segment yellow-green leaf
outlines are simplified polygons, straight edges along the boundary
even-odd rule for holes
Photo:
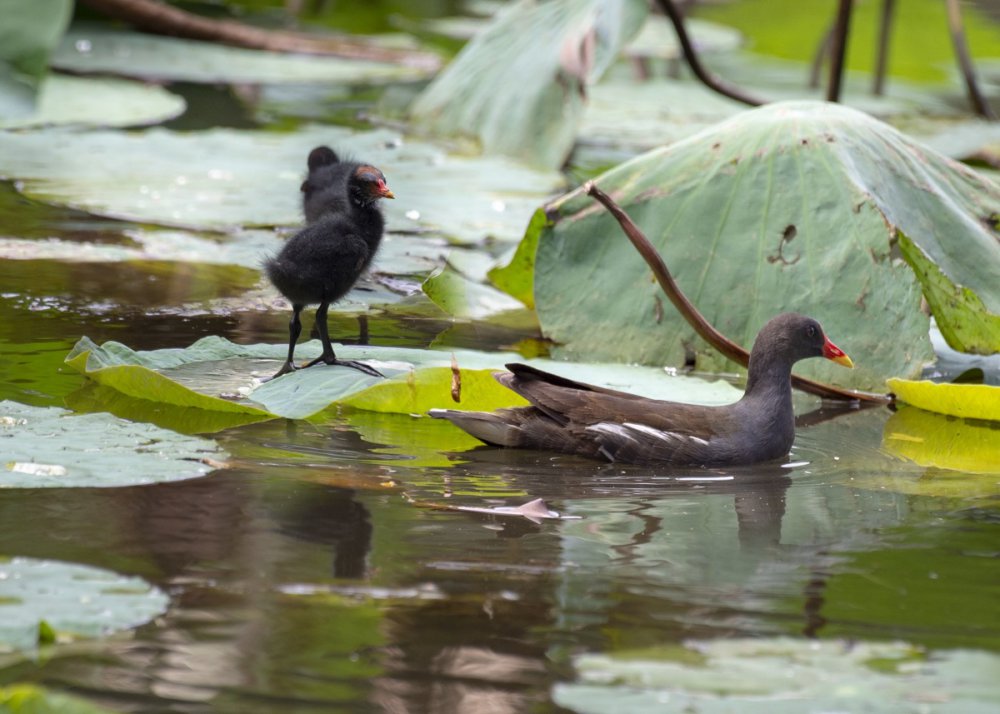
[[[971,419],[1000,421],[1000,387],[986,384],[949,384],[935,383],[925,379],[920,381],[892,378],[887,381],[888,389],[895,394],[898,400],[928,411]]]
[[[876,478],[879,483],[893,491],[938,496],[952,496],[997,495],[1000,491],[1000,439],[993,425],[979,421],[966,421],[904,405],[885,424],[883,435],[883,446],[890,454],[932,469],[922,474],[887,470]]]

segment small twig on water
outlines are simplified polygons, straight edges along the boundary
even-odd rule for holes
[[[658,252],[632,220],[614,200],[595,185],[592,180],[583,185],[585,192],[603,205],[617,220],[623,231],[649,266],[664,292],[679,312],[702,338],[725,357],[745,367],[749,361],[749,352],[729,339],[708,322],[680,290]],[[792,385],[803,391],[828,399],[884,403],[889,403],[892,399],[887,395],[839,388],[792,375]]]

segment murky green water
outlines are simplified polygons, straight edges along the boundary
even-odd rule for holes
[[[199,479],[162,485],[105,489],[0,489],[0,555],[72,562],[143,577],[170,595],[169,610],[154,621],[122,634],[0,656],[0,683],[31,682],[77,693],[120,712],[449,712],[616,711],[619,699],[643,688],[609,678],[585,690],[581,655],[621,655],[622,660],[691,660],[682,643],[747,638],[829,643],[847,653],[855,646],[901,642],[921,661],[943,661],[958,651],[1000,654],[1000,464],[964,456],[997,453],[997,425],[966,424],[947,442],[951,420],[910,411],[868,410],[803,415],[790,465],[720,471],[626,468],[562,456],[481,449],[451,453],[452,426],[435,420],[358,412],[321,422],[267,422],[226,430],[213,436],[232,456],[231,467]],[[244,343],[285,340],[287,314],[241,299],[258,281],[253,270],[177,263],[77,263],[34,259],[0,261],[0,398],[41,406],[94,407],[93,387],[61,362],[78,337],[121,341],[136,349],[184,346],[214,333]],[[331,334],[375,344],[506,349],[536,335],[527,330],[448,321],[442,315],[392,309],[360,323],[355,314],[331,315]],[[0,185],[0,213],[8,235],[127,245],[124,224],[26,202],[7,185]],[[858,687],[833,703],[798,689],[791,668],[785,688],[758,695],[776,711],[986,711],[916,690],[893,704]],[[541,522],[445,509],[517,505],[538,497],[569,519]],[[723,711],[717,693],[687,683],[686,691],[708,692],[695,706],[664,698],[663,708],[637,703],[635,711]],[[755,675],[732,671],[735,691],[746,691]],[[802,415],[819,405],[802,399]]]
[[[803,419],[793,455],[798,467],[716,472],[623,468],[559,456],[480,449],[451,455],[435,448],[450,425],[411,417],[356,413],[328,423],[270,422],[228,430],[215,436],[234,457],[232,469],[187,482],[119,489],[0,489],[0,553],[86,564],[144,577],[171,596],[167,614],[133,632],[48,649],[40,659],[10,654],[1,661],[0,682],[32,681],[77,692],[126,712],[417,711],[557,711],[556,683],[574,681],[574,655],[642,650],[697,639],[788,636],[838,642],[902,641],[934,652],[965,648],[1000,651],[997,472],[978,477],[915,464],[888,454],[900,415],[877,409]],[[0,397],[49,406],[78,398],[83,379],[60,368],[61,359],[79,334],[118,339],[138,347],[182,345],[208,333],[243,341],[283,339],[284,315],[204,314],[186,317],[148,306],[224,292],[209,279],[191,279],[183,267],[145,272],[150,285],[174,286],[144,291],[147,307],[134,306],[122,280],[106,281],[107,267],[4,261]],[[431,505],[516,505],[536,497],[574,520],[542,522],[438,510]],[[443,328],[438,321],[371,319],[370,339],[377,344],[405,325],[408,344],[427,345]],[[477,344],[488,349],[513,340],[507,335]]]

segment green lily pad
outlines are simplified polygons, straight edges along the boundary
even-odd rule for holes
[[[66,358],[66,363],[98,383],[136,398],[180,406],[258,416],[306,418],[338,405],[364,410],[420,415],[432,408],[483,410],[526,404],[522,398],[496,383],[489,373],[511,361],[523,361],[518,355],[464,350],[441,351],[381,347],[335,346],[340,359],[365,360],[386,375],[387,379],[372,377],[350,368],[317,366],[262,383],[258,377],[276,372],[287,351],[285,345],[238,345],[218,337],[205,337],[187,348],[137,352],[113,341],[100,346],[83,337]],[[619,365],[566,364],[547,360],[529,360],[530,364],[576,379],[654,397],[704,403],[725,403],[737,400],[740,392],[726,382],[706,383],[693,378],[671,377],[657,369]],[[299,345],[295,353],[301,362],[320,354],[318,340]],[[453,360],[461,372],[461,388],[455,390]]]
[[[164,613],[170,600],[165,593],[140,578],[124,576],[102,569],[71,563],[19,557],[0,561],[0,648],[30,650],[38,646],[40,627],[45,625],[59,636],[94,638],[137,627]]]
[[[888,376],[916,377],[932,356],[927,319],[920,311],[920,284],[908,266],[894,255],[898,226],[954,281],[976,294],[991,312],[1000,309],[995,277],[1000,271],[1000,243],[985,217],[1000,209],[1000,188],[970,169],[931,152],[875,119],[841,106],[807,102],[777,103],[746,112],[677,144],[649,152],[597,178],[597,184],[618,201],[659,250],[681,288],[708,320],[731,338],[749,348],[759,327],[774,315],[791,309],[817,317],[833,340],[855,357],[856,370],[847,371],[821,360],[804,361],[797,369],[806,376],[859,388],[880,388]],[[613,218],[580,189],[547,206],[547,221],[532,223],[527,240],[538,240],[534,273],[535,304],[544,334],[561,344],[560,356],[679,364],[692,349],[703,370],[723,365],[665,301],[645,264],[624,237]]]
[[[183,113],[186,107],[184,99],[160,87],[123,80],[106,78],[85,78],[51,74],[41,84],[35,112],[19,117],[0,119],[0,129],[26,128],[53,125],[79,125],[113,127],[126,127],[155,124],[171,119]]]
[[[4,20],[0,28],[0,117],[23,117],[35,111],[36,93],[48,72],[49,54],[57,44],[73,13],[73,0],[41,0],[36,3],[6,2],[3,9]]]
[[[684,648],[664,648],[616,653],[612,655],[585,654],[574,659],[579,681],[555,686],[554,702],[579,713],[615,711],[673,713],[697,711],[701,714],[824,711],[862,711],[874,714],[908,712],[985,714],[1000,705],[995,676],[1000,660],[995,653],[966,650],[925,651],[903,643],[819,641],[807,639],[761,638],[685,642]]]
[[[511,155],[534,165],[550,168],[561,166],[572,148],[589,84],[599,78],[615,58],[622,45],[638,31],[647,13],[647,4],[638,0],[554,0],[542,3],[523,0],[496,14],[488,27],[474,37],[413,103],[409,111],[416,125],[437,135],[469,137],[477,142],[485,153]]]
[[[95,25],[84,25],[70,28],[53,54],[50,62],[55,68],[76,73],[112,74],[143,79],[212,83],[268,84],[317,82],[363,84],[392,81],[410,81],[427,77],[433,68],[328,56],[302,55],[231,47],[220,44],[118,30]]]
[[[26,684],[17,684],[0,688],[0,710],[7,714],[115,714],[112,710],[97,706],[83,699],[70,695],[49,691],[43,688]]]
[[[342,127],[310,126],[291,134],[220,129],[187,134],[160,129],[132,132],[95,131],[83,133],[54,130],[0,134],[0,176],[18,180],[22,192],[32,198],[108,216],[142,222],[224,231],[237,227],[301,224],[300,188],[308,152],[320,143],[342,148],[381,167],[398,199],[383,202],[390,232],[436,231],[457,242],[478,242],[489,236],[501,240],[517,240],[538,203],[564,184],[558,173],[535,171],[500,158],[465,158],[447,154],[430,144],[404,139],[399,133],[385,129],[359,133]]]
[[[0,488],[117,487],[180,480],[202,476],[215,469],[205,461],[223,460],[228,456],[212,441],[179,434],[147,424],[133,423],[104,414],[75,415],[65,410],[53,407],[33,407],[9,401],[0,401],[0,454]]]

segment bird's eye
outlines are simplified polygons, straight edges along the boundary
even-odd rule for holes
[[[817,336],[817,328],[813,325],[808,325],[806,329],[807,335],[811,338]]]

